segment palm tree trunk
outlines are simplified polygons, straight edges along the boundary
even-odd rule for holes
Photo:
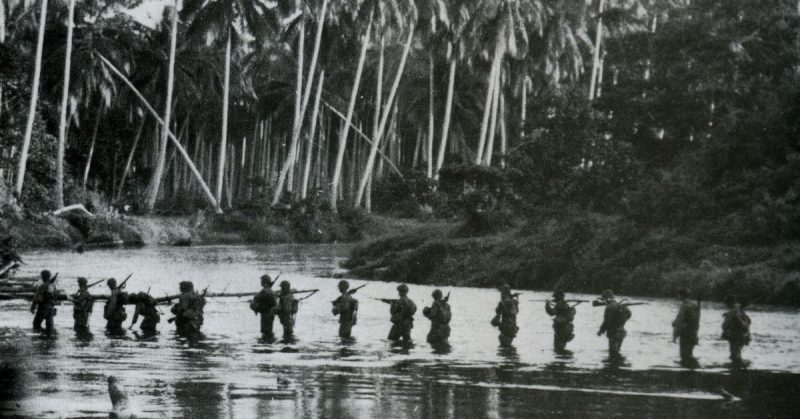
[[[145,125],[146,118],[144,115],[141,120],[130,151],[127,159],[126,164],[123,170],[117,190],[117,194],[115,197],[115,201],[118,201],[120,198],[124,189],[125,182],[129,173],[138,143],[141,136],[143,132],[144,125]]]
[[[358,189],[355,202],[355,207],[359,207],[361,203],[368,179],[373,167],[379,146],[390,115],[394,99],[396,95],[410,49],[414,33],[414,24],[412,23],[409,29],[409,34],[406,42],[404,48],[396,75],[393,84],[386,102],[377,137],[373,138],[373,142]]]
[[[5,44],[6,34],[6,11],[5,2],[2,0],[0,0],[0,45]],[[0,85],[0,116],[2,115],[3,105],[3,87],[4,86]]]
[[[506,120],[505,95],[501,92],[500,98],[499,109],[500,131],[501,142],[500,145],[500,167],[505,170],[506,167],[506,156],[508,145],[508,140]]]
[[[333,175],[331,182],[330,207],[332,212],[337,213],[337,201],[339,194],[339,184],[341,177],[342,165],[347,141],[347,137],[351,122],[361,78],[363,72],[363,68],[370,37],[370,32],[372,28],[372,13],[371,15],[366,32],[362,39],[362,47],[357,68],[354,82],[348,106],[347,114],[343,124],[339,139],[339,145]]]
[[[429,141],[427,142],[426,153],[427,168],[426,173],[427,178],[430,179],[433,177],[433,145],[435,136],[434,132],[435,128],[434,112],[435,100],[434,96],[435,92],[435,67],[433,46],[429,51],[429,96],[428,135]],[[433,26],[431,30],[435,34],[435,19],[432,19]]]
[[[226,45],[224,74],[223,95],[222,123],[221,140],[219,151],[220,156],[217,171],[217,178],[215,194],[215,198],[217,202],[221,201],[226,157],[228,126],[229,99],[230,91],[230,73],[231,61],[232,35],[229,28],[228,30]]]
[[[486,138],[490,116],[491,106],[493,101],[494,89],[496,88],[497,74],[500,70],[500,65],[502,56],[503,40],[503,36],[498,36],[495,48],[495,52],[488,80],[488,86],[484,106],[484,113],[482,118],[479,141],[475,159],[475,164],[482,164]]]
[[[70,0],[68,10],[67,39],[65,58],[64,78],[62,98],[60,112],[56,168],[56,205],[58,209],[64,207],[64,160],[66,136],[67,118],[67,113],[69,93],[72,45],[72,37],[74,26],[74,18],[75,0]]]
[[[312,112],[311,123],[311,128],[307,144],[305,160],[304,174],[303,179],[301,193],[301,198],[306,199],[307,195],[313,152],[314,139],[315,137],[321,96],[325,73],[323,69],[320,75],[314,104]]]
[[[39,90],[40,77],[42,64],[42,55],[45,31],[48,0],[41,0],[40,18],[37,41],[37,47],[35,55],[33,81],[31,89],[31,99],[23,141],[22,147],[20,152],[15,189],[14,191],[17,199],[21,197],[28,155],[36,112]]]
[[[500,78],[502,72],[498,72],[492,99],[491,108],[489,129],[487,135],[487,142],[484,154],[484,164],[487,166],[491,166],[494,144],[496,138],[496,134],[498,110],[500,92],[502,89]]]
[[[82,182],[82,188],[85,189],[90,171],[92,161],[100,122],[102,113],[98,110],[96,115],[90,147],[85,168],[83,175]]]
[[[605,0],[599,0],[595,45],[593,53],[593,67],[590,80],[589,95],[589,99],[590,101],[594,99],[596,94],[596,85],[599,72],[600,58],[600,51],[602,39],[603,28],[601,15],[603,12]]]
[[[154,173],[152,177],[148,196],[145,207],[146,211],[149,212],[153,210],[158,197],[164,170],[167,146],[170,131],[170,127],[172,107],[172,98],[174,83],[174,70],[177,35],[177,0],[173,0],[171,15],[171,25],[170,48],[168,68],[168,74],[164,121],[161,132],[161,138],[159,142],[159,151]]]
[[[437,158],[434,179],[438,180],[439,175],[438,173],[443,166],[448,139],[453,101],[454,82],[457,64],[456,57],[452,55],[452,44],[448,44],[448,55],[451,59],[448,78],[448,85],[445,111],[442,126],[442,131]]]

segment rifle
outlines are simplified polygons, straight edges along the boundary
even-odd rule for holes
[[[56,279],[57,280],[59,273],[57,272],[51,279],[49,282],[51,284],[55,283]]]
[[[378,298],[370,297],[374,300],[380,301],[388,304],[392,304],[399,301],[399,299],[392,299],[382,298]]]
[[[590,302],[590,300],[570,299],[566,299],[563,301],[570,303],[574,302],[575,303],[586,303]],[[550,302],[554,300],[550,299],[535,299],[533,300],[529,300],[527,301],[534,302]]]
[[[132,275],[132,273],[131,273],[119,284],[117,288],[121,290],[124,289],[127,282],[131,277]]]
[[[270,284],[269,288],[272,288],[274,285],[278,280],[282,274],[282,272],[279,272],[277,276],[275,278]]]
[[[628,307],[629,306],[648,305],[648,303],[642,302],[636,302],[632,303],[624,302],[624,299],[623,302],[619,302],[618,304],[622,306]],[[606,306],[608,304],[605,302],[596,300],[591,302],[594,307],[602,306]]]
[[[448,302],[450,297],[450,293],[452,292],[448,291],[448,294],[444,297],[443,301],[446,302]]]
[[[297,300],[298,302],[309,298],[315,294],[315,293],[319,291],[317,289],[311,290],[310,289],[311,293],[310,294],[304,297],[300,298]]]
[[[89,285],[87,285],[87,289],[91,288],[105,281],[105,279],[101,279]]]
[[[319,289],[309,289],[305,290],[293,290],[289,291],[289,294],[311,293],[315,293],[319,291]],[[277,295],[280,296],[280,295],[281,294]]]
[[[359,289],[363,288],[368,285],[366,284],[362,284],[364,285],[361,285],[348,291],[349,294],[352,295],[356,293]]]

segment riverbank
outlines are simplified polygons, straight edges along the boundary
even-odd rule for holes
[[[564,217],[542,220],[534,225],[517,226],[484,235],[469,235],[460,223],[443,224],[414,229],[401,234],[367,242],[356,247],[344,265],[354,276],[370,279],[425,284],[491,287],[507,281],[514,289],[547,290],[558,288],[573,292],[599,293],[603,288],[611,288],[620,294],[665,297],[674,297],[679,289],[686,287],[704,299],[721,301],[726,294],[736,294],[743,300],[763,303],[800,305],[800,241],[787,241],[771,245],[749,246],[722,243],[700,234],[692,235],[665,228],[645,228],[619,217],[585,214],[575,217]]]
[[[148,215],[135,216],[114,214],[100,214],[89,216],[74,213],[60,216],[30,213],[4,213],[0,220],[0,238],[12,237],[19,251],[38,249],[66,249],[89,250],[93,248],[138,247],[149,245],[172,245],[181,246],[211,244],[238,244],[331,243],[370,240],[385,235],[397,234],[418,223],[412,220],[400,220],[353,211],[347,211],[339,214],[321,214],[310,216],[300,214],[276,215],[257,215],[235,212],[219,215],[202,212],[180,216]]]

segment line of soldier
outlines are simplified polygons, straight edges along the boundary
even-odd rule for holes
[[[300,291],[293,289],[288,281],[282,281],[277,295],[272,289],[279,276],[273,280],[268,274],[260,277],[262,289],[255,294],[250,304],[251,311],[260,316],[260,331],[265,340],[274,340],[273,324],[276,316],[283,327],[283,339],[292,340],[296,316],[301,300],[310,297],[295,298]],[[123,292],[125,280],[119,287],[112,277],[106,282],[111,292],[104,308],[108,331],[120,331],[126,316],[124,303],[136,305],[132,327],[140,315],[143,319],[140,328],[145,333],[155,333],[160,318],[156,305],[171,298],[154,298],[145,293],[127,294]],[[673,322],[673,342],[678,341],[683,364],[693,365],[697,362],[692,351],[697,344],[700,318],[700,301],[690,300],[690,293],[684,289],[679,292],[681,303],[677,316]],[[596,335],[606,334],[610,356],[619,356],[626,334],[625,325],[632,315],[629,306],[640,304],[617,301],[612,290],[604,290],[599,299],[592,303],[596,306],[605,306],[603,321]],[[735,363],[744,363],[741,353],[744,346],[750,343],[750,318],[733,295],[725,298],[727,309],[723,316],[722,338],[729,342],[731,360]],[[553,317],[554,351],[561,353],[565,351],[567,343],[574,339],[574,327],[575,307],[587,300],[567,300],[563,291],[555,290],[552,300],[545,300],[545,312]],[[205,291],[201,294],[195,293],[192,282],[184,281],[179,284],[181,293],[172,309],[179,334],[187,335],[198,333],[203,323],[203,308],[205,304]],[[399,299],[376,299],[390,305],[391,327],[388,337],[390,341],[407,344],[411,342],[411,332],[417,307],[408,296],[408,285],[400,284],[397,288]],[[519,293],[512,293],[508,284],[499,286],[500,299],[490,324],[499,329],[500,346],[510,346],[518,333]],[[432,321],[427,340],[433,347],[449,345],[451,310],[448,302],[449,294],[443,297],[442,291],[437,289],[432,292],[433,304],[423,309],[423,315]],[[352,327],[356,325],[359,302],[353,295],[365,285],[350,289],[348,281],[342,280],[337,284],[341,295],[332,302],[332,314],[339,317],[339,337],[351,340]],[[42,280],[31,307],[31,313],[35,312],[34,329],[41,329],[42,320],[46,320],[47,328],[52,330],[56,301],[56,292],[49,271],[42,271]],[[75,331],[86,331],[94,300],[89,291],[86,278],[78,278],[79,291],[69,298],[74,304]]]

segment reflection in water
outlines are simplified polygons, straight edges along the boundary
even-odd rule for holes
[[[423,327],[411,332],[417,344],[393,346],[384,338],[389,323],[384,306],[367,298],[389,295],[397,284],[373,282],[358,294],[361,305],[352,340],[341,340],[328,302],[337,296],[336,280],[319,277],[333,273],[346,248],[331,246],[291,246],[257,247],[222,247],[172,248],[86,253],[68,259],[57,253],[41,252],[28,257],[31,266],[47,266],[62,272],[62,276],[123,277],[136,268],[128,288],[145,290],[151,286],[153,295],[173,294],[177,279],[191,277],[198,288],[210,285],[210,292],[218,292],[230,282],[229,292],[256,292],[259,274],[281,270],[296,288],[320,288],[319,296],[303,302],[297,315],[297,340],[286,342],[262,341],[258,323],[244,298],[210,298],[205,309],[204,337],[182,338],[164,321],[161,333],[150,336],[131,331],[118,336],[102,333],[102,313],[93,313],[93,335],[73,333],[71,316],[56,316],[56,327],[63,332],[52,335],[30,332],[30,315],[24,302],[0,302],[0,416],[106,416],[110,408],[105,380],[110,373],[118,377],[145,416],[188,417],[474,417],[599,416],[653,417],[662,415],[696,417],[725,416],[791,416],[798,409],[800,325],[796,311],[768,309],[753,312],[754,343],[746,350],[754,365],[746,369],[728,364],[726,343],[717,340],[721,307],[711,304],[705,307],[696,370],[679,366],[677,346],[669,345],[676,303],[656,299],[631,320],[622,359],[608,359],[604,342],[593,336],[601,312],[580,308],[575,321],[575,339],[569,346],[573,352],[553,353],[551,327],[521,329],[513,347],[498,348],[496,330],[488,324],[493,308],[479,309],[497,297],[492,290],[453,287],[453,295],[464,304],[453,305],[451,347],[433,347],[426,343]],[[542,316],[538,306],[520,304],[520,319],[535,319]],[[412,285],[409,297],[421,301],[431,293],[431,287]],[[726,401],[720,388],[743,400],[736,402]]]

